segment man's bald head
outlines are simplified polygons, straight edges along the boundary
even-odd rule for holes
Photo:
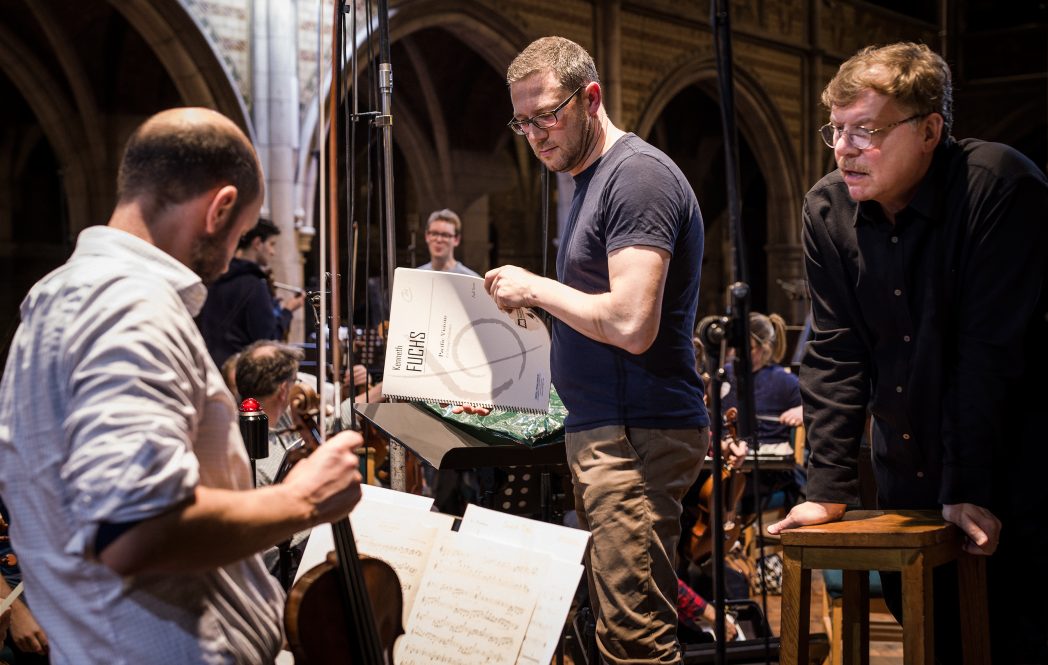
[[[217,187],[232,185],[237,189],[237,202],[232,216],[236,217],[241,207],[258,199],[262,192],[261,172],[258,160],[250,141],[232,121],[217,112],[202,108],[179,108],[161,112],[148,119],[134,132],[127,143],[118,174],[118,202],[125,203],[138,199],[155,211],[187,201]]]

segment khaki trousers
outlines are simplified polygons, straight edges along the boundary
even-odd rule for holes
[[[581,527],[590,530],[592,538],[587,557],[587,573],[591,604],[596,616],[596,639],[602,660],[611,664],[680,663],[681,655],[676,636],[676,551],[680,536],[681,498],[697,478],[709,441],[709,429],[665,430],[610,426],[566,434],[566,450],[573,477],[575,504]]]

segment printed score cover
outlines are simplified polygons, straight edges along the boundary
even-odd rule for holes
[[[550,377],[550,336],[541,319],[531,310],[524,308],[508,313],[500,311],[485,290],[483,279],[449,272],[397,268],[395,272],[383,380],[383,393],[388,397],[546,413],[549,409]]]

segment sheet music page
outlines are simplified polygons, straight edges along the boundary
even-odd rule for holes
[[[431,511],[435,498],[398,491],[375,485],[361,483],[362,501],[378,501],[384,503],[389,503],[424,511]]]
[[[582,561],[590,536],[588,531],[558,525],[487,509],[473,504],[468,504],[459,528],[459,532],[473,535],[527,549],[548,554],[561,561],[576,564]]]
[[[567,616],[584,568],[581,564],[590,535],[587,531],[566,527],[490,510],[472,504],[468,506],[458,531],[547,554],[555,558],[553,565],[541,582],[539,599],[527,632],[517,663],[543,665],[550,662],[562,633]]]
[[[550,572],[551,557],[508,546],[493,547],[490,541],[459,532],[445,532],[440,534],[431,554],[404,636],[396,643],[396,661],[397,665],[512,665],[516,662],[537,601],[540,583]]]
[[[583,564],[572,564],[556,561],[548,572],[524,640],[521,652],[516,662],[519,665],[545,665],[551,662],[563,631],[568,614],[584,569]]]
[[[369,491],[351,513],[351,522],[359,553],[385,560],[398,572],[403,590],[406,610],[412,591],[404,588],[405,580],[413,577],[407,567],[403,576],[395,562],[390,560],[393,552],[379,553],[384,542],[390,547],[406,545],[408,553],[421,548],[425,551],[418,566],[419,570],[424,569],[424,562],[436,533],[451,530],[455,518],[444,514],[388,503],[374,499]],[[324,562],[328,554],[334,550],[333,532],[330,524],[323,524],[312,528],[295,578],[295,582],[310,569]],[[431,530],[429,546],[415,540]],[[368,542],[367,549],[362,544],[366,538]],[[408,539],[401,543],[400,538]]]
[[[548,412],[550,385],[550,336],[542,320],[532,310],[520,309],[510,314],[500,311],[485,290],[480,278],[448,272],[397,268],[395,272],[383,380],[383,394],[394,398],[506,408],[534,412]]]
[[[351,514],[350,518],[359,554],[383,560],[391,566],[397,574],[401,587],[403,603],[402,623],[406,625],[431,551],[439,534],[450,531],[455,518],[438,513],[421,512],[393,504],[386,504],[376,501],[366,502],[362,501]]]

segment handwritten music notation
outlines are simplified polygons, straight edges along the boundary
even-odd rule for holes
[[[407,623],[418,587],[424,573],[428,558],[439,533],[449,531],[452,521],[448,516],[401,506],[374,502],[361,502],[350,516],[359,553],[384,560],[394,569],[400,581],[403,600],[403,624]]]
[[[458,665],[512,665],[516,662],[537,602],[542,579],[550,573],[551,557],[508,546],[492,547],[491,541],[467,534],[448,532],[440,534],[434,546],[406,628],[406,634],[398,645],[396,662],[400,665],[423,665],[436,662]]]
[[[370,486],[350,517],[360,553],[389,562],[400,579],[404,602],[405,634],[394,647],[396,664],[478,665],[544,665],[551,661],[583,569],[579,564],[589,540],[589,533],[471,506],[467,510],[457,533],[452,531],[454,518],[430,510],[431,500]],[[327,524],[313,529],[299,571],[299,575],[323,560],[333,548],[331,527]]]
[[[588,532],[537,521],[470,505],[466,511],[459,532],[474,535],[502,543],[546,553],[555,559],[555,563],[540,582],[539,599],[531,618],[517,664],[542,665],[551,662],[576,590],[584,570],[580,563],[589,540]]]

